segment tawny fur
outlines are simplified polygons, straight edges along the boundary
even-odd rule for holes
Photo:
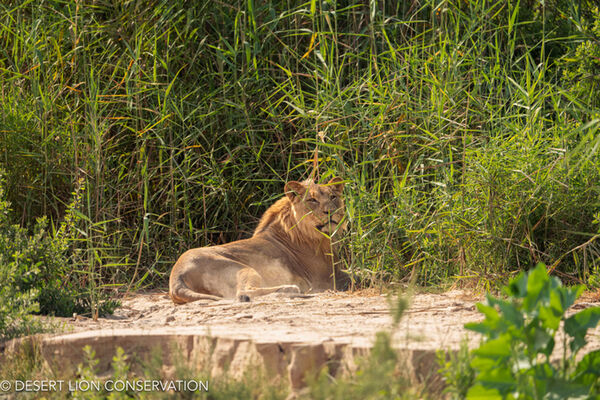
[[[342,193],[343,185],[341,179],[335,178],[325,185],[319,185],[309,181],[301,182],[287,182],[286,195],[273,204],[264,214],[251,238],[216,246],[193,249],[184,253],[174,265],[170,278],[170,295],[174,302],[179,304],[199,300],[212,300],[237,297],[246,299],[275,292],[300,293],[339,288],[347,283],[348,278],[336,265],[336,256],[330,237],[345,228]]]

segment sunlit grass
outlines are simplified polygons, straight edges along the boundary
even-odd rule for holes
[[[505,281],[511,273],[542,260],[567,281],[585,280],[597,273],[599,252],[594,214],[598,211],[598,103],[582,97],[580,87],[565,79],[555,61],[581,43],[576,34],[590,15],[590,3],[580,2],[583,11],[559,3],[537,10],[524,3],[517,9],[503,2],[373,2],[339,5],[313,1],[302,4],[245,1],[232,4],[206,2],[188,8],[183,1],[64,2],[4,2],[0,7],[0,108],[0,149],[14,221],[29,227],[38,216],[49,215],[57,226],[79,178],[85,181],[73,267],[90,272],[92,290],[163,285],[174,259],[185,249],[248,237],[261,213],[281,194],[285,180],[307,178],[313,171],[316,150],[320,177],[340,176],[349,181],[346,192],[350,234],[343,239],[344,263],[368,285],[394,280],[434,284],[472,276],[487,285]],[[547,21],[561,22],[556,29],[546,27]]]

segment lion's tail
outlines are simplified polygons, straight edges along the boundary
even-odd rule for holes
[[[190,302],[201,300],[221,300],[222,297],[206,294],[196,292],[186,287],[180,287],[176,289],[169,291],[169,294],[174,303],[179,304],[184,304]]]

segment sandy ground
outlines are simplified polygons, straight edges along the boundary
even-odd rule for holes
[[[274,294],[258,298],[246,303],[229,300],[213,302],[196,302],[183,305],[174,305],[166,293],[133,294],[122,299],[122,304],[113,315],[96,320],[79,316],[75,318],[54,318],[55,322],[64,327],[63,332],[108,331],[130,329],[178,334],[206,335],[264,342],[296,342],[313,343],[332,341],[362,347],[371,345],[376,332],[393,331],[396,345],[400,348],[426,350],[457,349],[466,337],[471,347],[477,345],[480,339],[477,334],[464,329],[464,323],[483,319],[474,305],[483,298],[463,291],[454,290],[443,293],[421,293],[411,296],[408,308],[397,326],[393,326],[390,310],[395,300],[371,290],[355,292],[326,292],[321,294],[292,297],[281,294]],[[600,304],[598,296],[585,296],[569,312]],[[588,349],[600,349],[600,327],[590,331]]]
[[[377,331],[393,331],[397,345],[404,348],[419,349],[456,349],[467,334],[472,341],[478,339],[475,334],[467,332],[463,327],[464,323],[482,319],[475,307],[476,301],[481,300],[464,292],[455,290],[440,294],[418,294],[411,297],[410,306],[397,326],[393,326],[389,306],[395,302],[386,295],[381,295],[374,291],[348,292],[328,292],[309,296],[287,297],[275,294],[258,298],[248,303],[225,300],[214,302],[198,302],[175,306],[165,293],[136,294],[122,299],[122,304],[113,315],[96,321],[83,317],[58,319],[65,327],[65,332],[80,332],[94,330],[113,330],[133,328],[140,330],[160,330],[171,333],[210,335],[267,342],[320,342],[330,340],[361,346],[370,346]]]

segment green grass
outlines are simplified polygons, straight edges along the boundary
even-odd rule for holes
[[[568,2],[563,0],[402,2],[207,2],[161,1],[82,2],[58,1],[7,1],[0,4],[0,162],[6,173],[7,198],[12,205],[11,221],[32,230],[37,217],[46,216],[57,231],[78,187],[82,192],[70,245],[72,266],[95,297],[100,290],[164,286],[175,258],[186,249],[248,237],[262,212],[281,194],[285,180],[309,177],[315,167],[321,180],[336,175],[346,178],[349,233],[343,240],[345,266],[369,285],[412,279],[424,286],[472,278],[488,288],[541,261],[565,281],[597,284],[599,252],[597,241],[600,190],[598,64],[600,28],[591,1]]]

